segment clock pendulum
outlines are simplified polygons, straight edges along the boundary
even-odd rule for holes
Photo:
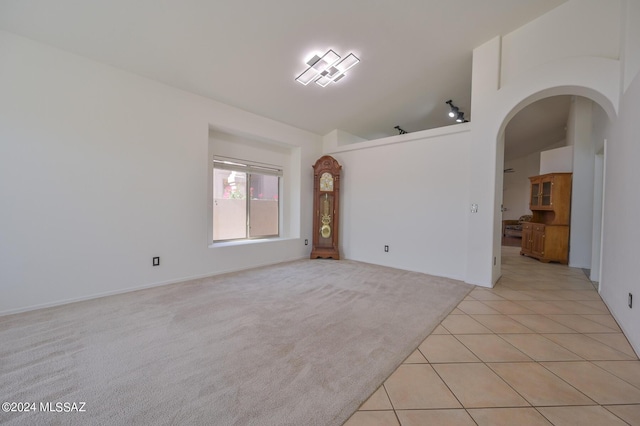
[[[320,233],[323,238],[329,238],[331,234],[331,228],[329,225],[331,221],[331,217],[329,214],[329,205],[328,194],[325,195],[323,202],[323,214],[321,219],[322,225],[320,229]]]

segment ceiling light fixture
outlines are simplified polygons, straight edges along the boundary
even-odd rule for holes
[[[449,100],[445,102],[450,106],[450,110],[448,114],[449,118],[453,118],[457,117],[459,109],[455,106],[452,104],[452,100]]]
[[[405,134],[408,132],[406,131],[399,126],[398,126],[393,127],[397,130],[398,130],[400,136],[401,135]]]
[[[449,100],[445,102],[450,106],[450,111],[448,112],[448,116],[455,119],[457,123],[467,122],[469,121],[464,118],[464,112],[460,111],[458,107],[455,106],[452,102],[452,100]]]
[[[345,77],[345,73],[361,61],[352,53],[351,53],[341,60],[339,55],[330,49],[322,57],[315,55],[307,62],[308,68],[295,79],[297,81],[304,85],[308,85],[312,81],[324,88],[332,82],[337,82]]]

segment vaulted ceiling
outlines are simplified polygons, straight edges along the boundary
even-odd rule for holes
[[[542,151],[550,146],[566,139],[567,129],[572,96],[564,95],[545,98],[529,105],[515,115],[509,122],[505,130],[505,157],[506,161],[526,156],[530,154]]]
[[[451,99],[472,120],[470,108],[472,49],[496,36],[508,33],[564,2],[566,0],[326,0],[313,2],[305,0],[102,0],[90,1],[68,0],[1,0],[0,5],[0,28],[212,99],[322,135],[337,128],[368,139],[397,134],[396,124],[410,132],[452,124],[445,101]],[[362,60],[341,82],[323,88],[314,84],[303,86],[293,79],[305,69],[305,62],[313,52],[323,52],[330,48],[343,55],[352,52]]]

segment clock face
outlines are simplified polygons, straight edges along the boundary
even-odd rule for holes
[[[320,190],[323,191],[333,191],[333,184],[334,180],[332,175],[330,173],[326,172],[324,173],[323,173],[320,179]]]

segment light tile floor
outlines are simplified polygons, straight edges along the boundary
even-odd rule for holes
[[[482,425],[640,425],[640,361],[583,270],[556,264],[546,264],[520,256],[518,247],[503,247],[502,277],[493,289],[476,287],[349,419],[344,426]]]

